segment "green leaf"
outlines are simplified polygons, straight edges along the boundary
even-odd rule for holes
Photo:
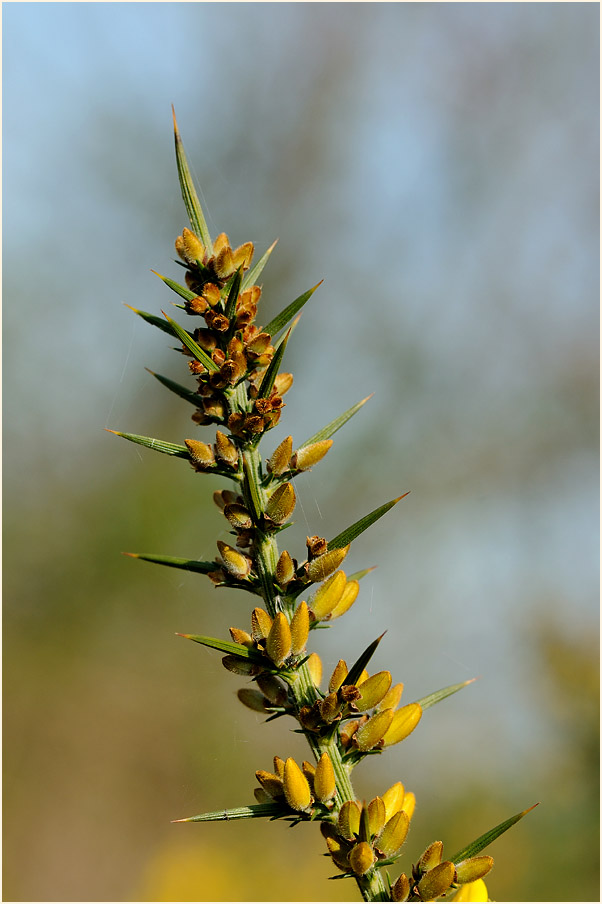
[[[181,636],[208,647],[230,655],[234,655],[251,661],[265,664],[266,660],[260,653],[243,645],[230,641],[226,641],[201,635],[177,634],[177,636]]]
[[[291,331],[289,330],[277,348],[259,386],[258,398],[268,398],[272,390],[276,376],[277,376]]]
[[[349,671],[344,681],[345,684],[353,685],[357,681],[376,650],[385,632],[372,642],[360,656]]]
[[[146,368],[149,373],[153,376],[163,385],[167,388],[195,406],[197,408],[201,407],[202,403],[201,397],[193,391],[164,376],[154,372]]]
[[[473,678],[463,682],[450,686],[444,688],[424,697],[416,702],[421,706],[422,710],[424,710],[446,698],[447,697],[452,695],[463,688],[477,680]]]
[[[538,805],[536,804],[501,823],[478,838],[466,847],[453,856],[448,858],[451,862],[456,863],[475,856],[515,824]]]
[[[319,431],[313,436],[304,442],[299,448],[303,448],[314,443],[328,439],[348,421],[354,414],[358,412],[365,403],[374,395],[372,394],[359,402]]]
[[[345,547],[385,514],[399,501],[403,498],[408,495],[409,492],[381,506],[358,521],[343,531],[332,540],[328,542],[328,549],[331,550]]]
[[[359,571],[349,575],[347,579],[349,581],[355,580],[359,581],[368,574],[375,570],[376,566],[372,566],[372,567],[365,569]]]
[[[236,310],[236,306],[239,294],[240,294],[242,277],[242,265],[236,272],[232,280],[225,309],[225,315],[230,321],[234,317]]]
[[[323,282],[323,280],[315,286],[297,298],[266,325],[262,330],[271,336],[275,335],[283,329],[287,324],[299,311]]]
[[[174,330],[170,324],[165,319],[135,308],[129,305],[125,305],[131,310],[147,322],[157,327],[168,334],[177,338],[178,338],[178,334]],[[192,338],[191,333],[187,334]]]
[[[173,320],[164,312],[162,312],[168,322],[171,326],[175,334],[180,340],[192,353],[195,358],[206,367],[208,371],[215,372],[220,370],[208,354],[197,344],[188,331],[181,327],[177,322]]]
[[[252,269],[248,270],[243,279],[241,288],[243,291],[256,283],[266,264],[277,242],[277,239],[268,249]]]
[[[176,158],[178,173],[182,194],[192,229],[206,248],[208,255],[212,255],[213,249],[210,235],[200,203],[198,199],[182,143],[175,115],[175,111],[172,106]]]
[[[142,560],[167,566],[204,574],[207,574],[218,569],[216,562],[193,560],[183,558],[149,554],[124,553],[126,556]]]
[[[268,817],[276,817],[289,812],[282,804],[276,803],[270,803],[256,804],[245,807],[227,809],[219,811],[202,814],[192,817],[176,820],[172,820],[172,823],[213,821]]]
[[[186,446],[179,445],[144,436],[131,434],[107,429],[107,431],[127,439],[132,442],[142,445],[159,452],[177,457],[190,459],[190,453]]]
[[[189,301],[197,295],[188,289],[182,286],[173,280],[158,273],[158,271],[150,270],[156,275],[170,288],[180,296],[186,300]]]

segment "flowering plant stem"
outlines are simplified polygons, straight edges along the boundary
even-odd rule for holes
[[[127,439],[167,455],[188,460],[196,473],[212,473],[232,480],[234,488],[214,492],[214,499],[227,521],[235,545],[217,540],[219,555],[211,563],[155,554],[129,554],[147,561],[206,574],[216,585],[246,590],[264,603],[251,612],[251,630],[230,627],[231,640],[188,634],[183,636],[224,654],[223,667],[253,683],[237,691],[242,704],[271,718],[292,717],[309,744],[315,763],[274,756],[274,771],[257,770],[256,804],[174,821],[180,822],[269,817],[296,823],[318,822],[338,878],[354,878],[365,901],[488,900],[483,878],[493,867],[493,858],[481,855],[482,849],[524,815],[525,810],[476,839],[451,859],[443,859],[443,842],[435,841],[393,882],[385,870],[402,858],[416,799],[399,781],[371,802],[357,801],[350,772],[360,762],[407,739],[428,708],[472,683],[465,680],[400,707],[403,685],[394,683],[387,669],[370,675],[366,669],[383,635],[370,643],[350,667],[340,658],[324,692],[321,688],[322,665],[316,653],[307,651],[311,630],[347,614],[359,594],[359,581],[371,568],[348,577],[341,567],[353,542],[403,497],[395,498],[360,518],[330,541],[317,536],[307,537],[307,558],[300,563],[287,550],[279,550],[276,535],[288,525],[296,504],[295,482],[330,451],[333,436],[368,400],[355,404],[294,451],[292,436],[287,436],[264,462],[259,450],[260,442],[279,421],[293,376],[280,370],[295,318],[318,286],[299,296],[261,330],[255,323],[261,291],[257,282],[274,246],[251,268],[254,249],[250,241],[233,250],[224,232],[212,241],[190,174],[174,117],[176,153],[182,193],[191,225],[176,240],[176,250],[185,269],[186,287],[167,277],[159,277],[179,297],[178,307],[204,323],[189,331],[165,314],[163,319],[133,308],[140,317],[176,338],[198,385],[194,390],[154,373],[161,384],[194,406],[193,423],[216,428],[215,444],[187,438],[182,445],[135,434],[117,433]],[[288,326],[283,339],[273,341]]]

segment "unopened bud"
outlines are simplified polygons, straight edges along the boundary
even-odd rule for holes
[[[307,665],[311,678],[315,687],[319,687],[321,682],[323,669],[321,660],[317,653],[313,652],[308,658]]]
[[[308,781],[295,761],[290,757],[286,760],[284,772],[284,791],[287,802],[291,808],[297,811],[303,811],[307,809],[311,802],[311,792]]]
[[[269,706],[269,702],[260,691],[250,688],[243,688],[238,690],[237,695],[240,701],[247,707],[252,710],[259,712],[266,712],[266,710]]]
[[[196,235],[187,228],[184,228],[181,236],[178,236],[175,242],[175,247],[178,254],[185,263],[194,264],[198,261],[202,262],[206,250]]]
[[[443,844],[441,841],[436,841],[429,845],[421,856],[418,863],[419,872],[426,872],[431,869],[440,864],[442,860]]]
[[[207,468],[212,467],[215,463],[215,459],[213,451],[210,445],[196,440],[186,439],[185,444],[189,451],[191,460],[193,464],[202,468]]]
[[[348,856],[350,866],[355,874],[359,876],[363,876],[370,869],[374,862],[375,857],[371,847],[368,843],[362,841],[353,847]]]
[[[398,683],[390,688],[390,689],[378,705],[377,710],[388,708],[396,709],[400,702],[402,695],[404,686],[403,683]]]
[[[284,796],[284,792],[283,781],[278,775],[261,770],[257,770],[255,774],[258,781],[266,792],[273,798],[280,798]]]
[[[288,436],[281,442],[267,462],[267,467],[268,471],[278,477],[289,468],[289,464],[292,451],[292,436]]]
[[[348,673],[347,663],[343,660],[339,660],[333,672],[329,682],[329,690],[331,693],[337,691],[343,683]]]
[[[258,607],[252,611],[251,616],[252,636],[255,641],[258,642],[265,640],[269,634],[273,621],[270,615],[264,610]]]
[[[391,675],[389,671],[382,671],[375,674],[359,685],[360,697],[354,703],[355,708],[359,711],[365,711],[374,708],[377,704],[381,702],[390,687],[392,679]]]
[[[410,883],[405,873],[402,873],[392,887],[392,898],[394,902],[406,902],[409,896],[410,890]]]
[[[337,605],[331,612],[329,617],[331,620],[342,616],[349,610],[355,601],[359,593],[359,582],[356,580],[351,580],[346,583],[342,596]]]
[[[257,677],[256,684],[273,705],[282,706],[287,702],[288,696],[288,692],[286,686],[274,675],[263,674]]]
[[[330,723],[334,721],[341,712],[342,708],[342,703],[339,701],[337,693],[331,693],[322,700],[319,705],[322,718],[326,723]]]
[[[317,764],[313,781],[314,791],[316,798],[323,803],[326,803],[334,797],[336,790],[336,784],[333,766],[328,752],[323,752]]]
[[[291,387],[293,383],[293,374],[289,373],[279,373],[276,377],[274,383],[274,388],[278,396],[283,396]]]
[[[355,735],[355,743],[358,749],[363,752],[371,749],[382,740],[390,726],[393,718],[393,710],[384,710],[371,718],[363,725],[359,728]]]
[[[485,902],[489,901],[488,892],[486,885],[482,879],[462,885],[451,900],[455,902]]]
[[[289,553],[285,549],[280,556],[276,568],[276,578],[281,587],[285,587],[294,577],[295,573],[295,567],[292,559]]]
[[[305,648],[309,633],[309,614],[306,602],[302,601],[297,608],[291,621],[290,627],[292,642],[292,655],[299,655]]]
[[[291,467],[296,470],[304,471],[309,469],[316,464],[327,454],[333,443],[330,439],[311,444],[296,451],[292,457],[291,462]]]
[[[348,800],[343,803],[339,812],[338,821],[337,825],[339,834],[344,838],[351,840],[357,835],[359,831],[361,811],[358,803],[354,800]]]
[[[395,712],[393,720],[385,736],[385,746],[390,746],[403,740],[414,730],[421,718],[422,714],[422,709],[418,703],[412,703],[403,707]]]
[[[346,574],[342,571],[338,571],[322,584],[310,598],[309,604],[315,620],[320,620],[328,616],[336,606],[340,600],[346,584]],[[311,566],[320,559],[318,559],[309,564]]]
[[[376,797],[368,804],[368,822],[370,835],[373,836],[379,835],[385,824],[385,808],[384,803],[380,797]]]
[[[225,569],[233,576],[240,580],[246,579],[251,570],[251,560],[227,544],[221,541],[216,541]]]
[[[222,665],[229,671],[237,675],[252,676],[259,674],[262,670],[262,666],[247,659],[244,659],[235,655],[227,655],[222,658]]]
[[[290,517],[295,507],[296,498],[294,489],[292,483],[285,483],[274,492],[267,503],[266,514],[271,520],[277,524],[282,524]]]
[[[269,657],[277,666],[281,666],[290,655],[292,646],[292,641],[290,627],[285,615],[280,611],[274,619],[267,638],[266,645],[266,650]]]
[[[409,819],[406,813],[401,810],[387,821],[381,834],[376,843],[377,849],[386,857],[393,857],[402,846],[406,838],[409,828]]]
[[[326,842],[328,849],[333,861],[338,868],[346,872],[349,867],[349,862],[348,858],[349,846],[341,842],[338,838],[330,836],[326,836]],[[322,827],[326,823],[321,823]]]
[[[307,563],[305,568],[308,579],[313,582],[322,581],[334,572],[340,565],[346,556],[351,545],[349,544],[343,548],[331,550]]]
[[[234,468],[238,463],[239,457],[239,453],[237,448],[230,438],[220,431],[216,431],[215,455],[222,461]]]
[[[225,505],[224,511],[224,515],[235,530],[249,530],[252,526],[252,519],[248,510],[243,506],[236,503]]]
[[[487,875],[494,865],[494,861],[492,856],[484,855],[467,859],[459,863],[455,864],[456,868],[456,881],[460,884],[475,882]]]
[[[308,782],[311,788],[313,788],[313,784],[316,771],[316,767],[307,761],[304,760],[302,763],[302,771]]]
[[[412,792],[405,792],[402,807],[403,811],[406,812],[411,821],[415,808],[416,802],[415,794]]]
[[[253,645],[253,640],[250,634],[244,630],[233,627],[230,627],[229,632],[233,641],[240,644],[245,646],[252,647]]]
[[[381,796],[386,809],[386,821],[389,821],[393,815],[403,808],[402,807],[404,796],[404,787],[401,782],[397,782],[392,786]]]
[[[427,901],[431,901],[442,895],[448,890],[454,879],[455,872],[455,868],[453,863],[449,861],[444,861],[425,874],[419,882],[417,888],[422,900]]]

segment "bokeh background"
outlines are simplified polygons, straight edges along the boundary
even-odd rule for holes
[[[371,391],[375,397],[338,436],[328,458],[296,484],[301,503],[287,545],[301,556],[306,533],[331,536],[371,509],[408,489],[412,493],[354,545],[348,571],[376,565],[350,615],[316,640],[327,670],[388,628],[374,663],[405,682],[407,702],[446,685],[479,675],[471,687],[428,712],[413,737],[355,772],[357,793],[370,798],[400,778],[419,798],[403,868],[435,838],[450,852],[536,800],[541,805],[491,849],[498,863],[488,885],[495,900],[598,900],[597,593],[598,81],[599,7],[589,3],[5,3],[4,8],[4,526],[4,900],[342,900],[356,897],[353,884],[326,881],[331,872],[318,832],[269,822],[172,826],[173,818],[253,801],[254,770],[269,767],[273,755],[304,755],[302,743],[281,720],[266,726],[234,699],[241,682],[221,668],[219,656],[174,636],[177,630],[225,636],[229,625],[246,626],[250,606],[244,595],[214,590],[206,579],[123,558],[124,549],[212,559],[216,537],[228,536],[210,495],[220,482],[102,432],[105,426],[177,441],[196,435],[189,407],[155,383],[145,366],[181,381],[183,362],[163,335],[132,315],[123,302],[157,313],[174,299],[149,270],[177,276],[172,241],[186,223],[173,158],[170,103],[174,103],[213,235],[225,229],[236,244],[251,238],[260,252],[280,238],[264,278],[264,322],[320,278],[324,284],[308,305],[286,354],[296,377],[281,424],[264,443],[268,454],[289,431],[300,442]]]

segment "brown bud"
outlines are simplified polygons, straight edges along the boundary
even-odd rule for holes
[[[406,902],[409,896],[410,890],[410,883],[405,873],[402,873],[395,882],[392,888],[392,898],[394,902]]]
[[[215,463],[215,458],[212,448],[208,444],[192,439],[186,439],[184,442],[189,451],[192,463],[199,468],[204,469],[213,467]]]
[[[257,677],[256,682],[258,686],[263,693],[269,700],[273,704],[279,706],[286,704],[288,697],[288,692],[286,686],[275,676],[267,674],[262,674]]]
[[[243,506],[235,503],[225,506],[224,511],[224,515],[235,530],[249,530],[252,526],[252,521],[249,511]]]
[[[262,666],[258,664],[234,655],[227,655],[222,658],[222,664],[227,670],[237,675],[250,676],[258,675],[262,670]]]
[[[367,721],[367,717],[362,717],[362,719],[355,720],[351,722],[347,722],[340,732],[340,736],[341,744],[346,748],[349,744],[354,734],[363,723]]]
[[[216,434],[215,452],[217,457],[222,461],[234,468],[238,464],[239,454],[237,447],[227,435],[218,430]]]
[[[204,413],[207,417],[216,419],[222,421],[225,415],[225,406],[222,400],[215,397],[210,397],[203,402],[203,409]]]
[[[292,436],[288,436],[281,442],[267,462],[267,468],[270,473],[279,476],[287,470],[289,466],[289,462],[292,450]]]
[[[269,334],[262,331],[261,333],[257,334],[247,343],[246,348],[247,352],[250,352],[257,357],[265,353],[270,344],[271,338]]]
[[[320,711],[324,722],[329,723],[333,722],[340,714],[342,709],[342,703],[339,701],[337,693],[331,693],[320,702]]]
[[[295,493],[292,483],[286,483],[281,486],[273,493],[268,502],[266,508],[266,514],[275,524],[282,524],[290,517],[294,509],[296,500]]]
[[[274,388],[278,396],[282,396],[290,389],[293,384],[293,374],[289,373],[279,373],[276,377],[274,383]]]
[[[221,293],[219,287],[213,283],[207,283],[203,286],[202,295],[211,307],[213,307],[218,304],[221,298]]]
[[[322,555],[327,552],[327,543],[325,539],[317,536],[306,537],[306,544],[308,551],[308,559],[310,561],[317,557]]]
[[[181,236],[176,239],[175,247],[178,254],[184,262],[192,265],[198,261],[202,262],[204,258],[205,250],[202,244],[195,234],[188,229],[184,228]]]
[[[255,773],[258,781],[267,793],[273,798],[280,798],[284,797],[284,793],[283,780],[277,775],[263,770],[259,770]]]
[[[248,688],[243,688],[238,690],[237,695],[240,701],[248,708],[254,711],[261,712],[266,712],[271,702],[260,692],[254,689]]]
[[[214,309],[210,309],[203,315],[208,328],[216,332],[225,333],[229,328],[230,324],[228,319],[225,315]]]
[[[317,731],[322,724],[322,720],[319,708],[319,703],[315,702],[311,707],[306,705],[302,707],[299,712],[299,720],[303,727],[305,729],[309,731]]]
[[[195,297],[186,302],[186,309],[189,313],[194,314],[203,314],[207,310],[209,306],[207,300],[201,296],[195,296]]]

